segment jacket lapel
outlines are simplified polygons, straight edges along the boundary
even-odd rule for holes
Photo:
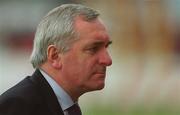
[[[37,69],[31,77],[31,79],[36,85],[39,90],[41,95],[44,100],[45,102],[46,100],[46,107],[47,105],[50,110],[52,114],[53,113],[52,115],[64,115],[61,107],[59,103],[55,94],[50,86],[46,80],[43,76],[38,69]]]

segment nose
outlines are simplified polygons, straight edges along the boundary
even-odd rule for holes
[[[99,63],[102,65],[106,66],[110,66],[112,64],[112,60],[110,55],[109,54],[107,50],[105,50],[102,54],[101,56],[100,54],[100,58]]]

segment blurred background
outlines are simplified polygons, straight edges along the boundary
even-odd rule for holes
[[[101,17],[107,26],[110,35],[113,42],[112,46],[109,48],[113,61],[113,65],[108,69],[105,90],[87,93],[80,98],[80,104],[84,115],[180,115],[180,34],[180,0],[0,0],[0,94],[27,76],[32,74],[34,70],[30,64],[29,57],[31,53],[34,35],[37,26],[43,16],[50,10],[55,7],[65,3],[81,3],[96,9],[101,13]]]

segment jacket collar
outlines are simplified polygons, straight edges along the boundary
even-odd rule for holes
[[[36,69],[36,70],[31,77],[32,82],[34,82],[35,83],[37,87],[40,92],[40,93],[46,104],[50,110],[53,114],[54,115],[64,115],[61,107],[59,104],[56,96],[52,89],[48,83],[39,70],[40,69]]]

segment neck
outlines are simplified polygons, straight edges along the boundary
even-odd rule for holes
[[[56,81],[56,83],[60,86],[66,91],[73,101],[73,102],[77,102],[79,97],[83,94],[81,92],[80,94],[79,88],[75,88],[75,87],[71,85],[73,84],[63,78],[61,74],[60,76],[59,70],[55,70],[51,68],[45,64],[41,66],[40,69],[41,69],[49,75],[52,79]]]

